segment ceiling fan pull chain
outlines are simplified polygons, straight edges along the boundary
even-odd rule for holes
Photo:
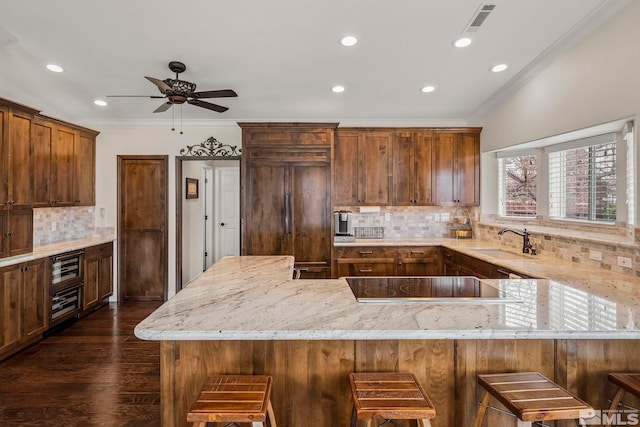
[[[183,118],[183,114],[182,116],[183,110],[183,105],[180,105],[180,133],[182,136],[183,132],[182,128]]]
[[[174,110],[176,109],[171,109],[172,115],[172,126],[171,130],[174,131],[175,131],[175,127],[174,120],[175,113]]]

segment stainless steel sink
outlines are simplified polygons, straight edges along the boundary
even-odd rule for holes
[[[501,259],[512,259],[527,258],[530,256],[523,254],[521,254],[500,249],[494,248],[469,248],[471,251],[491,257]]]

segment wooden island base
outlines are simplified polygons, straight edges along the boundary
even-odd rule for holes
[[[413,373],[432,399],[438,415],[432,421],[432,427],[461,427],[472,426],[482,391],[477,385],[476,374],[483,373],[538,371],[602,411],[606,409],[617,388],[606,380],[609,372],[640,371],[640,340],[577,339],[543,340],[514,339],[510,340],[392,340],[370,341],[338,340],[308,341],[161,341],[161,390],[163,426],[187,426],[186,412],[208,374],[267,374],[273,376],[272,402],[279,427],[348,427],[352,408],[349,373],[369,371]],[[512,417],[488,410],[484,426],[511,427],[516,423]],[[627,395],[624,403],[640,408],[640,399]],[[572,421],[556,422],[556,426],[575,426]],[[408,421],[399,425],[410,426]]]

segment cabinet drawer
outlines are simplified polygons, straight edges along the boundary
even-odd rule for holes
[[[438,247],[405,247],[397,249],[397,258],[439,258],[439,251]]]
[[[85,248],[85,258],[93,259],[100,258],[113,255],[113,247],[112,243],[107,243]]]
[[[339,276],[394,276],[394,263],[392,258],[391,260],[385,259],[375,259],[365,262],[344,262],[338,261],[338,266]]]
[[[365,258],[396,258],[396,248],[384,247],[340,247],[335,249],[335,258],[356,258],[360,259]]]

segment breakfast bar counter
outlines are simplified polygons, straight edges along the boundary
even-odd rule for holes
[[[413,372],[433,399],[438,415],[432,422],[433,427],[472,425],[479,393],[475,380],[477,373],[537,371],[591,403],[597,409],[605,409],[614,387],[606,382],[608,372],[640,370],[640,289],[632,279],[607,280],[597,284],[593,275],[571,282],[529,279],[482,280],[510,296],[503,302],[421,302],[359,303],[344,278],[328,280],[291,280],[294,258],[286,256],[265,257],[227,257],[218,262],[135,327],[136,337],[161,341],[161,366],[163,426],[186,425],[186,411],[207,374],[268,374],[274,376],[273,404],[279,426],[348,426],[351,407],[348,373],[370,371]],[[513,420],[497,413],[489,413],[487,426],[509,426]]]

